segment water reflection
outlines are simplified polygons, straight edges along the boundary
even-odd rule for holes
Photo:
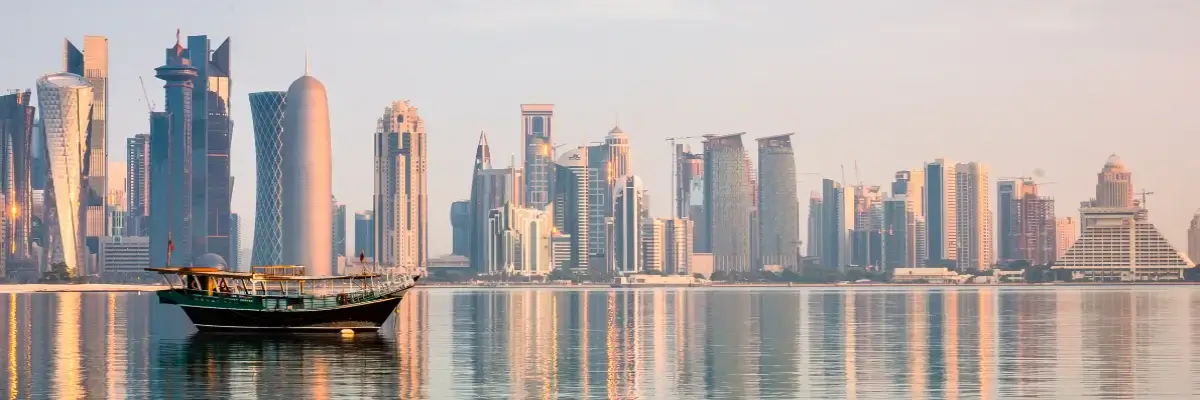
[[[682,398],[1082,398],[1179,398],[1200,395],[1200,386],[1190,377],[1200,370],[1200,290],[1187,287],[1116,287],[1110,288],[818,289],[786,290],[694,289],[618,290],[419,290],[408,296],[380,335],[313,336],[199,335],[176,307],[159,305],[151,294],[15,294],[0,296],[0,309],[8,313],[3,328],[4,392],[8,398],[308,398]]]

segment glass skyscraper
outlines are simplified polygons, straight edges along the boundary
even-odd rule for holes
[[[521,109],[523,124],[523,131],[525,187],[524,200],[526,208],[544,209],[551,201],[555,173],[554,169],[553,126],[553,104],[522,104]]]
[[[83,171],[88,148],[86,142],[93,112],[93,95],[91,83],[81,76],[69,73],[57,73],[44,76],[37,82],[38,101],[45,132],[51,184],[54,190],[46,194],[54,200],[46,202],[55,210],[49,214],[53,247],[49,253],[51,262],[64,261],[70,274],[77,276],[84,272],[83,224],[79,217],[82,210]]]
[[[165,81],[166,103],[164,112],[151,114],[151,196],[150,219],[151,267],[161,267],[170,265],[190,265],[193,258],[201,254],[206,237],[196,235],[194,225],[204,223],[195,207],[194,197],[195,181],[192,176],[198,172],[194,163],[193,135],[193,86],[197,72],[178,39],[176,45],[167,51],[167,64],[155,69],[157,77]],[[175,251],[168,253],[168,241],[173,245]]]
[[[286,102],[286,92],[278,91],[250,93],[249,96],[255,139],[256,167],[257,175],[254,232],[252,248],[252,265],[277,265],[282,263],[282,182],[281,149],[283,129],[283,120]]]
[[[715,270],[732,271],[750,271],[751,263],[750,253],[751,247],[751,213],[753,206],[751,176],[742,137],[744,133],[726,135],[706,135],[704,143],[705,164],[704,178],[705,230],[708,234],[707,247],[713,255]]]
[[[150,195],[149,186],[150,134],[138,134],[133,137],[127,139],[127,166],[126,193],[127,199],[126,230],[124,234],[128,236],[148,236],[147,220]]]
[[[3,239],[8,261],[7,265],[12,267],[14,259],[29,260],[31,255],[30,250],[32,214],[32,198],[31,177],[33,128],[35,109],[31,104],[32,97],[30,90],[12,92],[0,97],[0,144],[3,148],[0,168],[4,197],[7,203],[0,210],[5,210],[7,222],[4,232]]]
[[[230,214],[231,189],[230,168],[230,150],[232,123],[230,118],[231,102],[231,45],[228,37],[214,51],[206,35],[188,36],[188,46],[186,53],[197,73],[193,81],[192,100],[193,212],[198,221],[192,226],[197,248],[194,254],[215,253],[231,263],[233,254],[230,238],[231,221]]]
[[[64,71],[85,78],[92,88],[92,112],[90,118],[90,132],[85,139],[88,150],[87,159],[83,161],[85,196],[81,200],[86,208],[83,228],[86,236],[86,244],[90,252],[98,255],[100,238],[109,231],[106,211],[107,185],[107,134],[108,38],[101,36],[84,36],[82,51],[68,40],[64,40]]]
[[[759,163],[757,185],[758,223],[759,239],[759,254],[763,265],[777,265],[788,268],[797,267],[798,247],[800,243],[799,228],[800,215],[795,165],[795,156],[790,139],[791,133],[757,139]]]

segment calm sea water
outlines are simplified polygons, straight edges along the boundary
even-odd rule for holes
[[[7,398],[215,398],[232,399],[417,398],[438,399],[515,398],[741,398],[1143,398],[1164,399],[1200,396],[1200,310],[1200,288],[1180,287],[918,289],[914,288],[560,290],[553,289],[425,290],[410,292],[381,335],[284,337],[197,334],[176,306],[159,305],[152,294],[61,293],[0,295],[3,368],[1,387]]]

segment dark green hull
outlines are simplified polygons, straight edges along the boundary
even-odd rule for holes
[[[378,330],[394,311],[407,289],[376,296],[362,296],[352,299],[333,296],[319,297],[272,297],[217,294],[210,296],[202,292],[175,289],[158,291],[160,303],[180,305],[199,331],[232,332],[337,332],[347,328],[357,332],[373,332]]]

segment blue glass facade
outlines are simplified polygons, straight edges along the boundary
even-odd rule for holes
[[[169,265],[189,265],[195,255],[203,254],[203,237],[197,237],[195,225],[203,223],[195,217],[203,214],[197,212],[194,191],[196,169],[193,145],[193,84],[198,72],[191,64],[181,44],[177,43],[175,47],[167,50],[167,64],[156,69],[156,77],[166,81],[165,133],[159,113],[152,114],[151,129],[152,162],[151,187],[152,195],[166,186],[167,193],[157,193],[164,197],[151,199],[151,265],[157,267],[167,265],[166,253],[168,240],[172,241],[175,251],[171,253]],[[154,160],[166,156],[167,171],[155,171]],[[169,220],[169,228],[163,229],[159,220]],[[166,141],[165,152],[156,149]]]
[[[192,225],[196,248],[194,254],[214,253],[227,260],[232,259],[233,253],[230,240],[232,220],[230,216],[231,182],[229,168],[232,123],[230,118],[231,80],[231,44],[228,38],[213,51],[206,35],[188,36],[188,57],[198,73],[193,81],[192,102],[193,212],[198,221]]]
[[[464,256],[468,256],[469,252],[469,247],[471,223],[471,201],[457,201],[451,204],[450,216],[452,228],[452,254]]]
[[[256,186],[255,229],[252,247],[252,265],[276,265],[282,263],[282,185],[281,148],[283,129],[283,120],[286,102],[286,92],[273,91],[249,94],[255,141],[257,181]]]
[[[171,117],[167,112],[153,112],[150,117],[150,132],[149,177],[150,203],[155,206],[149,208],[149,217],[150,254],[151,266],[166,266],[167,234],[171,231],[172,221],[172,212],[178,209],[178,205],[172,207],[172,175],[170,157],[172,140],[170,135]],[[176,244],[176,250],[180,245]]]

